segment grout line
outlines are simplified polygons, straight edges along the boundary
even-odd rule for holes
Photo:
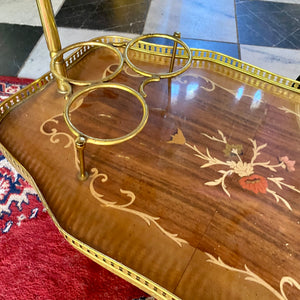
[[[55,12],[53,8],[53,10],[55,18],[56,16],[61,9],[65,2],[65,0],[61,1],[61,3],[57,8]]]

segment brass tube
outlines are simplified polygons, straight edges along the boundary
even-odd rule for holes
[[[79,162],[79,171],[78,178],[82,181],[86,180],[88,178],[88,174],[85,169],[84,151],[86,144],[86,139],[83,137],[78,137],[75,142],[75,143],[77,150]]]
[[[172,56],[170,64],[169,71],[170,73],[173,72],[175,59],[176,57],[176,55],[178,43],[175,41],[173,46],[172,55]],[[182,35],[178,32],[174,32],[174,35],[172,35],[176,38],[180,38],[181,36]]]
[[[45,37],[46,42],[50,53],[51,58],[57,54],[57,52],[61,50],[61,44],[58,33],[57,28],[55,21],[52,5],[50,0],[36,0],[37,5]],[[57,72],[63,76],[66,76],[66,69],[64,61],[62,55],[57,63],[56,68]],[[63,81],[57,79],[58,90],[64,94],[67,90],[67,89]]]

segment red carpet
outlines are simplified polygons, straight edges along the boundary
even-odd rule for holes
[[[0,283],[0,299],[19,300],[38,299],[42,300],[71,299],[141,299],[146,299],[147,294],[111,273],[90,260],[70,246],[59,233],[48,214],[44,211],[41,203],[34,190],[8,162],[0,151],[0,272],[1,276]],[[0,101],[27,84],[32,80],[4,77],[0,77]]]
[[[34,80],[31,79],[19,78],[12,77],[0,76],[0,101],[5,99],[18,91],[23,88]]]

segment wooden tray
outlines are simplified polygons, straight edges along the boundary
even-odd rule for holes
[[[296,299],[300,297],[300,234],[300,129],[300,97],[296,82],[265,71],[222,54],[204,50],[192,49],[193,59],[191,67],[180,76],[149,83],[145,88],[149,119],[143,130],[131,140],[112,146],[86,145],[85,156],[89,179],[78,181],[78,165],[73,136],[65,124],[62,113],[66,102],[49,73],[1,105],[0,150],[25,178],[34,186],[56,225],[71,245],[101,265],[159,299]],[[136,127],[141,118],[142,111],[138,102],[127,94],[108,89],[101,89],[85,94],[78,101],[71,114],[72,122],[81,130],[99,138],[112,138],[126,134]],[[68,58],[68,77],[84,80],[93,80],[110,73],[116,68],[116,58],[108,50],[85,47]],[[144,47],[131,51],[130,56],[135,64],[153,72],[165,70],[171,58],[160,54],[168,47],[143,43]],[[134,72],[125,64],[123,70],[112,82],[124,84],[136,90],[145,78]],[[94,39],[109,43],[129,40],[113,37]],[[175,60],[175,68],[180,68],[186,59],[183,55]]]

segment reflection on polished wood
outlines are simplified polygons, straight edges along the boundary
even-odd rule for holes
[[[149,83],[145,88],[149,110],[148,122],[142,131],[132,139],[121,144],[108,146],[86,145],[85,153],[86,167],[90,176],[85,182],[77,179],[78,165],[74,139],[63,119],[65,101],[54,82],[47,85],[43,91],[35,94],[5,117],[0,126],[1,143],[30,173],[59,225],[74,238],[74,244],[79,250],[86,249],[97,255],[98,251],[120,263],[118,275],[122,276],[122,270],[128,268],[149,279],[146,284],[138,275],[130,281],[161,299],[181,298],[186,299],[295,299],[300,298],[300,239],[299,235],[300,217],[300,161],[299,94],[289,91],[292,101],[285,95],[275,95],[267,83],[266,88],[242,79],[241,72],[210,62],[193,65],[185,73],[170,80],[165,79]],[[141,120],[142,111],[136,99],[121,91],[99,89],[83,95],[71,112],[72,123],[83,132],[102,139],[119,137],[133,130]],[[94,80],[116,69],[117,58],[106,50],[100,48],[93,51],[68,72],[68,76],[82,80]],[[169,65],[169,59],[161,59],[156,63],[150,55],[132,50],[131,61],[155,72],[163,72]],[[145,78],[125,68],[112,82],[125,84],[137,90]]]

